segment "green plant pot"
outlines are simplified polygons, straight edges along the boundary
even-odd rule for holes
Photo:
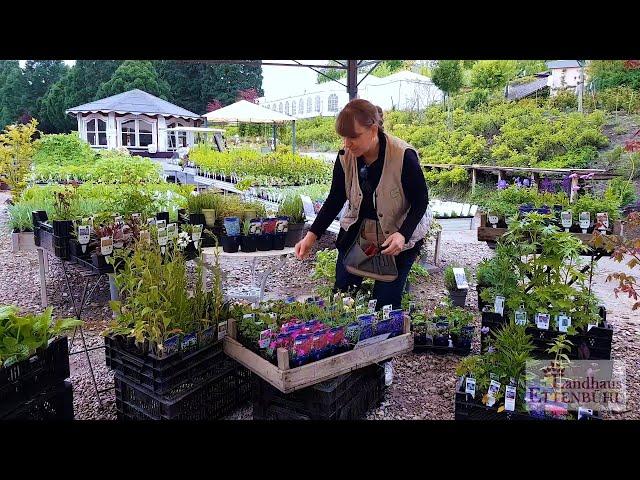
[[[202,209],[202,214],[204,215],[205,219],[205,223],[207,227],[212,228],[214,227],[216,218],[215,211],[214,209]]]

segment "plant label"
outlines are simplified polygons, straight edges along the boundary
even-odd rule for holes
[[[537,313],[535,318],[536,322],[536,326],[540,329],[547,330],[549,329],[550,318],[550,314],[546,313]]]
[[[568,328],[571,326],[571,317],[568,316],[562,313],[563,314],[561,314],[557,316],[558,330],[561,332],[568,332]]]
[[[152,217],[147,219],[147,224],[150,226],[156,225],[156,218],[154,217]]]
[[[223,321],[225,322],[220,322],[218,325],[218,340],[222,339],[226,336],[228,323],[227,321]]]
[[[599,325],[597,324],[590,324],[589,322],[587,329],[587,331],[590,331],[591,328],[596,327]]]
[[[500,389],[501,385],[498,381],[494,380],[491,380],[490,385],[488,391],[488,401],[487,406],[492,407],[495,403],[496,399],[496,395],[497,395]]]
[[[469,394],[474,398],[475,398],[476,388],[476,382],[475,378],[469,377],[468,376],[465,380],[465,394]]]
[[[390,312],[391,312],[393,308],[394,307],[390,304],[383,306],[382,313],[383,311],[383,319],[388,319],[389,317]]]
[[[368,301],[368,313],[372,314],[375,313],[376,303],[377,303],[377,299],[373,299]]]
[[[158,245],[163,246],[167,245],[168,239],[168,233],[166,228],[158,228],[157,232],[158,240]]]
[[[192,238],[193,242],[197,244],[200,240],[202,235],[203,226],[200,224],[196,225],[193,225],[192,230]]]
[[[587,229],[589,228],[591,223],[590,212],[581,212],[579,216],[579,225],[582,230],[582,233],[585,234],[587,233]]]
[[[88,225],[79,225],[78,228],[78,241],[82,246],[82,250],[84,254],[86,251],[86,245],[90,242],[90,237],[91,227]]]
[[[131,219],[135,221],[138,221],[140,219],[141,215],[140,213],[132,213],[131,215]]]
[[[151,236],[149,231],[147,230],[141,230],[139,235],[140,237],[140,241],[149,245],[151,244]]]
[[[572,213],[569,211],[564,211],[562,212],[561,213],[561,220],[562,226],[566,229],[564,230],[568,232],[572,225],[573,221],[572,217]]]
[[[505,410],[510,411],[515,411],[516,391],[516,387],[512,385],[507,385],[505,391]]]
[[[256,317],[255,318],[255,313],[248,313],[243,315],[243,319],[251,319],[255,321]]]
[[[175,223],[169,223],[167,226],[167,235],[170,241],[174,242],[176,241],[178,237],[178,233],[177,224]]]
[[[494,303],[494,312],[500,315],[504,315],[504,311],[505,297],[503,296],[496,296]]]
[[[492,226],[493,228],[497,228],[498,220],[499,222],[499,217],[496,215],[491,215],[491,213],[488,217],[489,222]]]
[[[368,338],[364,340],[360,341],[359,341],[355,344],[354,349],[362,348],[379,342],[387,339],[390,335],[390,333],[386,333],[384,334],[383,334]]]
[[[167,356],[178,351],[179,345],[179,335],[174,335],[163,342],[162,356]]]
[[[601,230],[605,230],[609,228],[609,222],[608,213],[606,212],[601,212],[596,214],[596,221],[598,225],[598,229]]]
[[[114,223],[117,225],[121,225],[123,222],[123,217],[118,215],[114,216]]]
[[[578,420],[579,420],[584,417],[592,417],[593,415],[593,411],[594,410],[581,407],[578,407]]]
[[[165,228],[166,228],[166,220],[155,220],[155,225],[156,225],[158,229]]]
[[[453,268],[453,271],[456,283],[458,289],[468,289],[469,287],[464,269],[465,268]]]
[[[354,305],[355,301],[352,297],[348,296],[343,298],[343,305],[351,307]]]
[[[93,221],[94,221],[93,215],[82,219],[83,224],[88,225],[92,228],[94,227]]]
[[[521,306],[520,309],[516,310],[515,315],[515,324],[520,325],[526,325],[527,323],[527,314],[524,308],[524,306]]]
[[[101,238],[100,247],[100,251],[101,255],[106,256],[111,255],[113,252],[113,240],[111,236],[106,236],[108,237],[103,237]]]
[[[184,336],[182,342],[182,350],[188,350],[188,349],[196,346],[197,344],[197,337],[195,333],[191,333]]]
[[[270,343],[272,333],[271,329],[267,329],[260,332],[259,346],[262,350],[263,349],[268,347]]]

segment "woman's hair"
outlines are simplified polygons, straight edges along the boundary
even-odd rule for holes
[[[368,127],[373,125],[377,125],[380,131],[384,131],[383,120],[383,112],[381,108],[364,99],[354,99],[349,102],[342,110],[337,117],[335,127],[338,134],[343,137],[355,137],[355,124],[356,120],[361,126]]]

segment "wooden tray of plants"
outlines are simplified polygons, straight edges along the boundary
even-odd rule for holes
[[[488,222],[486,213],[482,213],[481,218],[480,225],[477,230],[477,237],[478,241],[495,242],[506,233],[508,229],[499,227],[495,228],[491,226]],[[569,232],[588,246],[592,247],[593,233],[582,234],[584,233]],[[615,235],[621,235],[622,231],[622,223],[617,219],[613,224],[613,228],[612,233]]]
[[[228,333],[224,340],[224,353],[238,362],[282,392],[288,393],[305,388],[367,366],[387,360],[397,355],[413,351],[413,335],[410,331],[410,317],[405,316],[402,334],[326,358],[294,368],[289,368],[289,360],[288,351],[282,347],[277,349],[277,366],[244,346],[237,340],[236,319],[230,319],[228,325]]]

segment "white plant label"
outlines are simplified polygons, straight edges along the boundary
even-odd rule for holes
[[[149,231],[147,230],[141,230],[139,236],[140,234],[140,241],[149,245],[151,244],[151,236]]]
[[[590,328],[596,327],[599,325],[597,324],[588,324],[587,331],[589,331],[592,329]]]
[[[368,313],[372,314],[375,313],[376,303],[377,303],[377,299],[373,299],[368,301]]]
[[[454,278],[455,276],[456,284],[458,289],[468,289],[469,287],[464,269],[465,268],[453,268]]]
[[[174,242],[176,241],[178,237],[178,233],[177,224],[175,223],[169,223],[167,226],[167,234],[170,241]]]
[[[465,393],[468,394],[472,395],[473,398],[475,398],[476,388],[476,382],[475,378],[469,377],[468,376],[465,380]]]
[[[147,219],[147,224],[150,226],[156,225],[156,219],[153,217]]]
[[[136,222],[140,221],[141,215],[140,213],[134,213],[132,214],[131,215],[131,219]]]
[[[220,340],[224,338],[227,334],[227,325],[228,323],[229,322],[225,321],[218,324],[218,340]]]
[[[488,391],[488,401],[487,405],[491,407],[495,404],[495,400],[498,393],[500,389],[501,385],[498,381],[494,380],[491,380],[490,385]]]
[[[259,346],[262,350],[263,349],[268,347],[270,343],[272,333],[270,329],[267,329],[260,332]]]
[[[609,222],[608,213],[606,212],[601,212],[596,214],[596,220],[599,225],[599,230],[604,230],[609,228]]]
[[[536,322],[536,326],[540,329],[547,330],[549,329],[550,318],[550,314],[544,313],[537,313],[535,318]]]
[[[568,332],[568,329],[571,325],[571,317],[568,316],[563,313],[557,316],[558,330],[561,332]]]
[[[119,216],[114,216],[114,223],[118,225],[121,225],[123,222],[123,217],[118,215]]]
[[[494,303],[494,312],[501,315],[504,315],[504,311],[505,297],[503,296],[496,296]]]
[[[488,219],[493,228],[497,228],[497,224],[499,220],[499,217],[495,215],[490,215],[489,214]]]
[[[390,303],[389,305],[387,305],[383,306],[383,319],[388,319],[389,317],[390,312],[392,311],[393,307]]]
[[[193,242],[197,245],[197,244],[200,240],[202,235],[203,226],[200,224],[196,225],[193,225],[192,232],[192,238]]]
[[[516,310],[515,315],[515,324],[520,325],[526,325],[527,323],[527,314],[523,306],[521,306],[520,309]]]
[[[166,220],[155,220],[155,224],[159,230],[161,228],[166,228]]]
[[[101,240],[100,247],[100,251],[101,255],[106,256],[111,255],[113,252],[113,240],[111,236],[106,236],[108,237],[102,237]]]
[[[83,246],[82,247],[83,254],[86,250],[86,246],[89,242],[90,241],[90,237],[91,227],[87,225],[81,225],[79,226],[78,227],[78,242]]]
[[[510,411],[515,411],[516,391],[516,387],[512,385],[507,385],[505,391],[505,410]]]
[[[573,220],[572,217],[572,213],[569,211],[565,211],[561,212],[561,221],[562,225],[565,229],[565,231],[569,231],[572,225]]]
[[[582,230],[582,234],[587,233],[587,229],[589,228],[591,223],[590,212],[581,212],[579,218],[579,225]]]
[[[157,231],[158,241],[159,246],[160,244],[161,250],[161,252],[164,256],[165,250],[165,248],[168,242],[168,236],[167,229],[165,228],[159,228]]]

